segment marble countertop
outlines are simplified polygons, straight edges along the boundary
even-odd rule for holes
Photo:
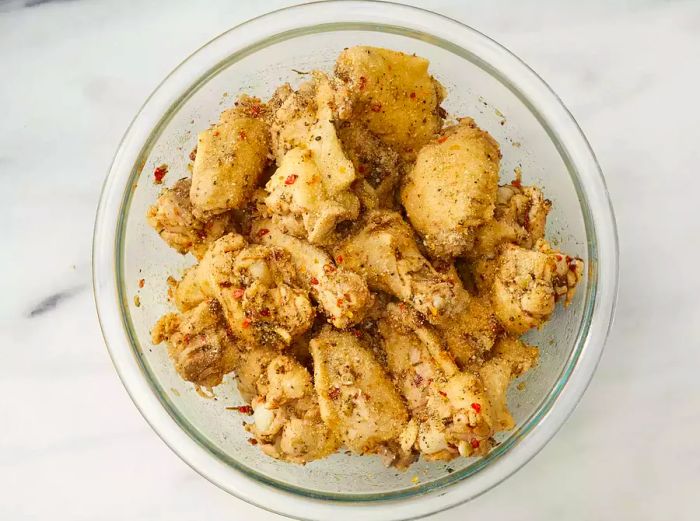
[[[118,142],[137,109],[159,81],[187,55],[214,36],[241,21],[292,2],[214,1],[208,3],[104,0],[88,1],[0,1],[0,222],[5,223],[0,258],[0,426],[0,519],[106,520],[281,519],[229,496],[197,475],[160,441],[132,404],[113,369],[100,335],[90,287],[90,251],[94,216],[101,185]],[[468,23],[511,48],[548,81],[577,118],[601,161],[617,215],[621,245],[621,279],[617,317],[597,374],[575,413],[548,446],[514,477],[470,503],[430,518],[436,521],[464,519],[517,520],[694,519],[700,485],[700,305],[700,271],[693,265],[700,252],[700,207],[694,184],[700,163],[700,3],[642,0],[634,2],[474,1],[414,2]]]

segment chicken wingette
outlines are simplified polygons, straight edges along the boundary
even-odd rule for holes
[[[398,439],[408,423],[408,413],[400,395],[380,364],[369,349],[352,333],[336,331],[328,327],[311,340],[310,347],[314,365],[314,384],[319,400],[322,418],[331,430],[335,431],[350,450],[358,454],[391,452],[400,450]]]
[[[428,73],[429,61],[417,56],[381,48],[365,46],[356,46],[343,50],[336,61],[335,72],[347,89],[352,109],[340,115],[362,124],[410,161],[415,157],[416,153],[442,127],[442,121],[440,104],[445,95],[443,86]]]

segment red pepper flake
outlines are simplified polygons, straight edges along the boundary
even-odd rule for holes
[[[562,255],[557,254],[556,256],[556,260],[558,261],[562,261],[563,259]]]
[[[334,400],[338,398],[340,395],[340,389],[337,387],[333,387],[328,391],[328,395],[330,399]]]
[[[474,438],[474,439],[471,440],[471,447],[475,449],[479,447],[480,445],[480,444],[479,440]]]
[[[343,257],[342,255],[338,255],[336,258],[336,263],[341,264],[343,263]]]
[[[480,413],[481,411],[481,406],[480,404],[475,402],[471,404],[471,408],[477,413]]]
[[[316,277],[311,277],[310,282],[312,285],[316,285],[320,283]]]
[[[188,345],[191,340],[191,336],[189,334],[185,334],[183,337],[183,342]]]
[[[353,329],[352,332],[355,337],[360,338],[362,337],[362,331],[358,329]]]
[[[216,129],[213,133],[213,137],[214,135],[215,137],[220,135],[220,132],[217,130]]]
[[[233,295],[235,299],[241,299],[243,296],[245,292],[246,291],[242,288],[237,288],[233,291]]]
[[[442,136],[436,141],[440,144],[444,143],[448,138],[447,136]]]
[[[366,167],[363,165],[359,165],[358,167],[358,171],[360,174],[364,174],[366,171]]]
[[[406,310],[406,306],[405,303],[401,302],[398,306],[401,311],[405,311]]]
[[[511,185],[517,188],[519,188],[523,185],[522,184],[520,179],[514,179],[511,183]]]
[[[370,104],[370,108],[373,112],[377,113],[381,111],[382,107],[381,103],[377,102],[375,102]]]
[[[141,288],[143,288],[145,284],[145,279],[140,279],[138,283],[138,287]]]
[[[245,131],[242,130],[238,132],[239,141],[240,140],[245,140],[247,139],[247,135]]]
[[[326,273],[332,273],[336,271],[336,267],[330,264],[325,264],[323,268]]]
[[[270,311],[268,308],[264,308],[260,310],[260,315],[264,316],[265,317],[269,317],[270,315]]]
[[[161,184],[164,178],[168,171],[168,166],[165,164],[161,164],[161,165],[155,168],[154,171],[154,180],[155,184]]]
[[[342,307],[344,302],[342,298],[338,298],[340,299],[337,299],[337,305],[338,307]]]
[[[253,413],[253,408],[249,405],[243,405],[239,406],[236,406],[226,407],[227,410],[233,410],[243,414],[250,415],[254,414]]]
[[[285,180],[285,185],[293,185],[296,181],[298,177],[298,175],[296,174],[290,174]]]
[[[360,76],[359,81],[358,89],[360,90],[364,90],[365,87],[367,82],[366,78],[364,76]]]
[[[261,115],[262,109],[260,105],[256,103],[251,106],[250,111],[250,115],[253,117],[257,117]]]
[[[248,441],[250,444],[254,446],[258,444],[258,443],[257,439],[253,438],[249,438]]]
[[[415,385],[418,386],[423,382],[423,378],[421,375],[417,374],[415,374],[413,380]]]
[[[443,397],[447,397],[447,395],[444,391],[440,390],[439,392],[438,390],[438,394],[442,396]]]
[[[232,283],[229,281],[221,281],[223,282],[219,282],[219,286],[223,288],[228,288],[232,286]]]
[[[411,92],[409,96],[411,99],[415,99],[416,98],[416,94],[415,92]]]
[[[249,318],[246,317],[242,322],[242,324],[241,324],[244,329],[246,329],[250,326],[251,322]]]
[[[262,228],[257,232],[257,236],[260,237],[262,237],[266,235],[270,232],[270,230],[266,228]]]

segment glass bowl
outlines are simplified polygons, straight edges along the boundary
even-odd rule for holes
[[[296,518],[386,520],[415,518],[465,502],[500,482],[534,456],[560,427],[583,393],[598,362],[612,318],[617,284],[617,240],[613,214],[599,166],[576,122],[549,87],[517,57],[484,35],[453,20],[420,9],[388,3],[353,1],[306,4],[278,11],[244,23],[209,42],[176,68],[148,99],[123,137],[104,186],[96,220],[93,256],[95,298],[103,332],[112,360],[131,398],[152,427],[179,456],[204,477],[235,496],[266,509]],[[583,258],[588,269],[573,302],[566,311],[559,309],[544,329],[529,334],[529,341],[541,347],[541,363],[523,377],[524,386],[512,386],[507,397],[518,427],[498,438],[499,444],[486,458],[458,459],[447,464],[419,462],[406,472],[384,467],[378,457],[356,457],[342,453],[300,467],[271,460],[249,444],[239,415],[224,407],[241,403],[230,378],[217,388],[216,399],[204,399],[174,372],[164,347],[151,345],[149,331],[159,316],[168,310],[166,279],[194,261],[170,250],[146,224],[145,213],[162,187],[153,183],[152,173],[157,164],[169,164],[166,186],[187,174],[188,155],[195,145],[198,130],[208,127],[241,91],[267,98],[281,82],[299,83],[311,68],[329,69],[342,48],[360,44],[385,47],[423,56],[431,61],[431,71],[450,93],[444,105],[451,115],[470,115],[500,142],[503,154],[501,177],[507,180],[520,167],[525,183],[540,185],[554,204],[546,236],[559,248]]]

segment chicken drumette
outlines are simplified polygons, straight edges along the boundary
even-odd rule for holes
[[[183,178],[176,182],[173,187],[164,189],[154,205],[150,207],[147,213],[147,220],[150,226],[155,229],[164,241],[170,246],[182,254],[190,252],[200,260],[208,246],[214,241],[233,229],[233,224],[230,214],[224,214],[213,217],[208,220],[195,216],[193,206],[190,200],[191,179]]]
[[[267,348],[258,347],[248,352],[236,369],[239,380],[239,387],[242,395],[250,397],[253,411],[253,422],[246,425],[246,429],[252,434],[264,453],[277,459],[303,464],[326,456],[336,451],[340,445],[340,439],[334,431],[328,428],[322,419],[318,399],[313,387],[311,376],[306,368],[290,356],[279,354]]]
[[[240,356],[233,337],[228,331],[220,306],[216,300],[205,300],[190,310],[183,313],[172,313],[164,315],[157,323],[152,332],[152,342],[157,345],[164,341],[167,343],[169,356],[178,372],[183,379],[202,387],[210,388],[220,384],[224,375],[234,370]]]
[[[490,402],[480,378],[473,373],[460,371],[442,342],[438,332],[422,321],[415,311],[406,306],[390,304],[387,309],[387,316],[379,322],[379,331],[383,341],[387,366],[406,401],[412,417],[401,441],[404,451],[414,446],[426,459],[449,460],[459,455],[486,454],[492,445],[491,436],[495,433]]]
[[[187,272],[176,291],[176,295],[195,296],[186,303],[190,306],[199,294],[215,298],[220,302],[225,317],[233,334],[244,341],[253,344],[284,346],[289,344],[293,337],[300,335],[311,327],[315,313],[306,291],[299,289],[296,271],[286,250],[259,245],[249,245],[241,235],[229,234],[216,241],[209,249],[200,263],[191,272]]]
[[[454,296],[454,283],[435,269],[421,253],[410,228],[396,211],[375,211],[369,213],[360,229],[340,245],[336,252],[336,258],[342,257],[344,266],[366,278],[370,288],[387,292],[408,303],[429,317],[435,318],[446,312]]]
[[[484,281],[492,280],[490,295],[495,313],[503,326],[510,334],[521,335],[531,328],[540,327],[550,316],[555,308],[556,301],[564,297],[565,306],[569,304],[575,293],[576,286],[583,274],[583,261],[563,254],[551,248],[546,241],[541,240],[536,243],[534,251],[511,244],[504,245],[495,260],[482,262],[479,266],[482,271],[477,276]]]
[[[415,165],[402,180],[401,199],[411,224],[422,237],[425,245],[432,256],[450,258],[465,254],[473,245],[475,228],[492,219],[497,195],[499,166],[501,154],[497,142],[486,132],[477,127],[472,118],[464,118],[456,125],[445,129],[440,137],[423,147],[418,154]]]
[[[252,226],[252,235],[265,244],[285,250],[289,255],[297,271],[300,287],[307,289],[322,308],[329,322],[338,328],[342,329],[361,321],[372,302],[372,297],[363,278],[343,266],[342,257],[333,260],[324,250],[305,241],[284,233],[268,221],[259,221]],[[262,235],[261,230],[268,230]]]

